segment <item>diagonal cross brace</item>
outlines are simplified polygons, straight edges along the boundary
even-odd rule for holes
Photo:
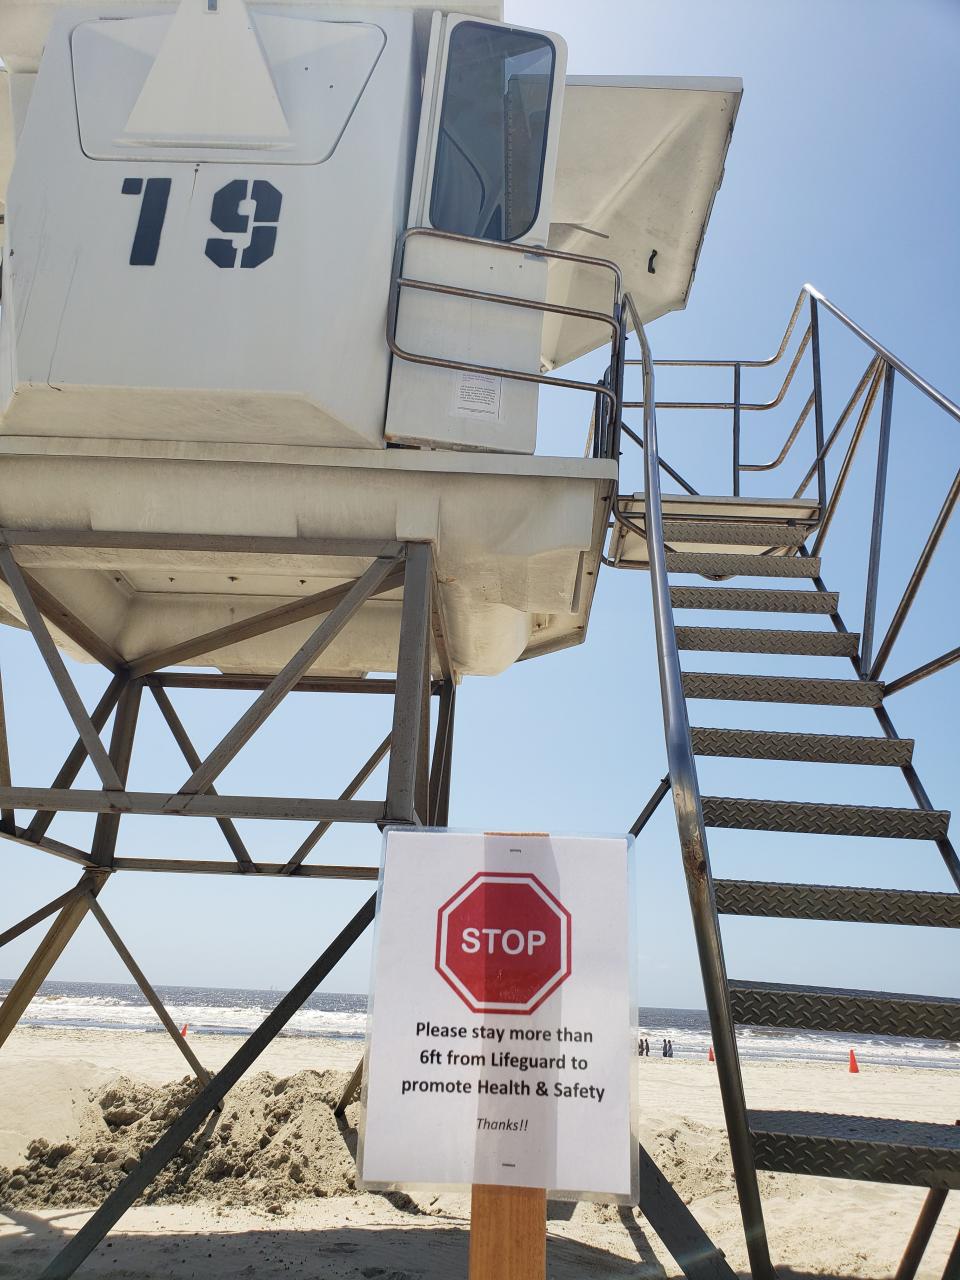
[[[0,545],[0,569],[14,596],[61,697],[76,727],[81,740],[106,789],[123,792],[123,785],[68,673],[58,650],[26,584],[19,566],[8,547]]]
[[[98,735],[105,725],[125,686],[125,677],[115,674],[89,718]],[[78,738],[51,785],[51,789],[63,789],[71,787],[87,758],[87,753],[83,738]],[[39,843],[57,814],[55,810],[37,811],[25,831],[28,838]]]
[[[392,731],[382,741],[340,795],[339,800],[344,801],[351,800],[385,757],[390,749],[392,738]],[[333,824],[332,820],[323,820],[315,826],[283,867],[280,874],[286,876],[293,874]]]
[[[4,946],[32,928],[69,903],[76,897],[85,892],[82,888],[75,886],[32,913],[0,934],[0,947]]]
[[[373,894],[290,991],[173,1123],[157,1143],[142,1155],[140,1162],[54,1258],[42,1274],[42,1280],[64,1280],[72,1275],[124,1213],[139,1197],[276,1036],[374,919],[377,895]]]
[[[140,677],[166,667],[179,665],[191,659],[210,654],[224,647],[242,642],[330,612],[345,596],[353,585],[348,582],[270,609],[252,616],[166,647],[131,662],[130,673],[133,677]],[[383,594],[398,587],[402,580],[402,569],[398,563],[395,568],[371,595]]]
[[[195,770],[200,766],[201,761],[184,726],[164,689],[157,686],[151,686],[152,692],[159,708],[189,767]],[[221,817],[216,820],[236,860],[244,871],[254,870],[254,863],[234,823],[228,818]],[[218,794],[212,785],[207,788],[207,793],[213,795]]]
[[[344,598],[323,621],[214,749],[196,769],[180,789],[180,795],[202,794],[237,754],[296,684],[305,672],[336,637],[396,566],[400,553],[391,546],[378,557],[357,581]]]
[[[204,1067],[174,1023],[172,1018],[122,940],[104,911],[93,896],[89,895],[89,909],[100,925],[103,931],[126,966],[134,980],[180,1051],[202,1083],[208,1084],[212,1077],[210,1072]]]

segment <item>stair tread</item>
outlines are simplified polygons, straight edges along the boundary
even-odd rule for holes
[[[890,739],[882,737],[700,727],[691,727],[691,736],[695,753],[703,755],[831,763],[903,766],[911,762],[914,743],[912,739]]]
[[[728,984],[734,1020],[739,1024],[791,1029],[795,1028],[911,1038],[960,1040],[960,1001],[943,997],[731,979]]]
[[[860,634],[849,632],[754,628],[676,626],[677,647],[682,650],[767,653],[794,655],[852,657],[859,652]]]
[[[675,608],[712,609],[720,610],[831,614],[837,611],[839,598],[836,592],[789,589],[683,586],[670,586],[671,603]]]
[[[846,1114],[781,1110],[751,1110],[748,1114],[751,1131],[837,1139],[939,1149],[960,1154],[960,1125],[954,1124]]]
[[[840,679],[813,677],[742,675],[734,673],[684,672],[682,676],[683,689],[686,697],[723,700],[747,700],[855,706],[876,706],[881,703],[884,685],[880,682],[854,679]]]
[[[801,578],[816,578],[820,572],[821,562],[819,557],[776,556],[746,553],[714,552],[668,552],[666,554],[666,565],[668,572],[703,574],[713,576],[743,576]]]
[[[679,519],[667,515],[663,520],[664,538],[666,542],[689,543],[703,543],[732,546],[756,546],[768,548],[790,547],[802,545],[814,527],[811,523],[790,524],[773,521],[756,521],[731,519],[717,520],[705,520],[701,518]]]
[[[960,893],[817,885],[762,881],[719,879],[714,881],[718,914],[933,927],[960,928]]]
[[[960,1127],[950,1124],[830,1113],[751,1110],[747,1112],[756,1164],[759,1169],[808,1175],[940,1188],[960,1188]]]
[[[894,807],[728,797],[702,796],[704,823],[709,826],[757,830],[916,839],[940,839],[946,837],[950,814],[946,811]]]

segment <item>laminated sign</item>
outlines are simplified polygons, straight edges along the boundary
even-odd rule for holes
[[[632,841],[622,838],[393,830],[385,837],[365,1075],[363,1128],[359,1161],[362,1183],[369,1188],[493,1184],[545,1188],[560,1198],[594,1197],[632,1202],[636,1194],[636,1000],[633,980],[633,906],[629,870]]]

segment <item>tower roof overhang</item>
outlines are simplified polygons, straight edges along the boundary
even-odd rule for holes
[[[567,78],[549,247],[615,261],[645,323],[686,305],[711,210],[723,176],[725,159],[742,94],[742,81],[735,78],[575,76]],[[593,323],[577,318],[547,316],[544,326],[543,366],[548,369],[562,365],[599,346],[605,335]],[[588,267],[553,264],[550,301],[569,301],[572,305],[607,310],[610,302],[601,295],[607,283]]]

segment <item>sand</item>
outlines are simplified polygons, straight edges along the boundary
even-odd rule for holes
[[[133,1207],[85,1266],[83,1276],[146,1280],[256,1276],[258,1280],[301,1275],[341,1280],[445,1280],[466,1275],[468,1200],[460,1195],[382,1197],[356,1191],[352,1159],[357,1107],[338,1125],[330,1106],[359,1053],[356,1043],[287,1037],[275,1042],[257,1064],[258,1070],[231,1093],[208,1146],[194,1148],[151,1189],[152,1202]],[[0,1278],[35,1277],[62,1242],[86,1220],[90,1209],[118,1181],[137,1150],[152,1141],[192,1091],[183,1059],[166,1036],[128,1032],[17,1029],[0,1056],[0,1163],[15,1172],[0,1176]],[[803,1276],[891,1278],[924,1196],[923,1190],[762,1174],[763,1191],[772,1248],[782,1280]],[[650,1058],[641,1067],[642,1140],[736,1270],[747,1274],[714,1068],[705,1062]],[[960,1071],[872,1067],[852,1077],[840,1060],[835,1064],[745,1063],[744,1075],[750,1105],[763,1108],[812,1108],[921,1119],[960,1119]],[[642,1216],[610,1206],[556,1204],[550,1208],[548,1266],[551,1280],[591,1277],[677,1277],[681,1272]],[[960,1224],[960,1192],[950,1197],[919,1276],[938,1279]],[[215,1069],[238,1048],[235,1038],[195,1036],[190,1042],[204,1064]]]

